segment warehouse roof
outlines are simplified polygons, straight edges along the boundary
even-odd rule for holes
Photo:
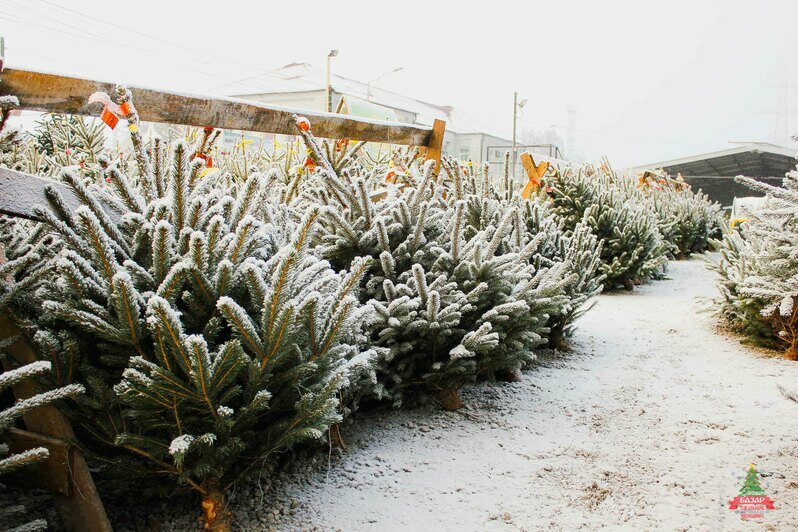
[[[751,177],[783,177],[787,172],[796,169],[798,151],[781,147],[767,142],[748,143],[724,150],[645,165],[635,168],[634,172],[656,168],[663,168],[670,176],[680,173],[684,176],[708,176],[733,177],[739,175],[743,175]]]

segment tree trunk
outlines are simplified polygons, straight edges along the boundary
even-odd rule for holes
[[[496,374],[496,379],[500,381],[507,382],[519,382],[523,380],[523,376],[520,370],[516,370],[512,371],[501,371]]]
[[[437,396],[443,408],[449,411],[456,411],[465,406],[461,399],[460,399],[456,389],[450,388],[438,391]]]
[[[557,327],[552,329],[550,333],[548,342],[548,346],[555,350],[560,351],[568,351],[568,346],[563,331],[561,327]]]
[[[791,345],[786,351],[785,354],[785,358],[789,360],[798,360],[798,349],[795,345]]]
[[[329,430],[330,440],[331,445],[336,448],[343,450],[346,450],[346,446],[341,434],[340,429],[340,424],[336,424],[331,426]]]
[[[625,278],[623,281],[624,288],[631,291],[634,287],[634,283],[631,279]]]
[[[226,510],[226,502],[225,495],[219,485],[218,479],[209,479],[202,484],[206,490],[206,494],[203,499],[201,504],[204,516],[204,529],[213,532],[231,532],[232,528],[232,513]]]

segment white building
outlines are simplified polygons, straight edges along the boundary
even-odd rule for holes
[[[453,107],[432,104],[333,74],[330,80],[332,109],[339,113],[362,117],[431,126],[435,118],[447,121],[443,149],[443,153],[463,159],[470,157],[477,163],[488,159],[488,149],[492,146],[510,146],[509,135],[493,131],[478,120]],[[264,103],[317,111],[325,111],[326,71],[306,63],[292,63],[279,69],[218,87],[214,92],[227,96]]]

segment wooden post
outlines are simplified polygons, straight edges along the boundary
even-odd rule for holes
[[[437,174],[439,170],[445,133],[446,122],[439,119],[435,119],[433,124],[432,131],[426,150],[426,160],[436,160],[435,173]]]
[[[521,197],[525,199],[529,198],[532,192],[537,190],[540,186],[541,180],[545,174],[549,166],[549,162],[542,162],[536,165],[533,158],[528,152],[523,152],[520,157],[528,178],[528,180],[521,193]]]
[[[71,474],[69,489],[56,490],[53,495],[66,530],[77,532],[112,532],[111,526],[84,457],[77,449],[72,448],[71,452],[65,453],[67,464],[62,463],[64,459],[49,460],[41,464],[49,469],[47,474],[52,482],[56,482],[66,474],[60,469],[65,466]],[[51,405],[40,407],[22,417],[28,431],[64,442],[75,440],[75,435],[70,423],[58,409]],[[33,362],[39,359],[29,344],[21,337],[7,349],[9,354],[20,363],[25,364]],[[20,331],[7,315],[3,314],[0,318],[0,340],[20,335]],[[19,399],[31,397],[37,393],[33,382],[24,381],[13,387],[14,395]],[[8,370],[8,362],[4,360],[3,365]]]

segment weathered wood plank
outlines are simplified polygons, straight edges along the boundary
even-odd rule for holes
[[[112,528],[108,519],[85,459],[80,452],[74,449],[70,465],[72,474],[69,494],[54,493],[54,498],[65,527],[68,531],[93,532],[111,532]],[[65,416],[54,406],[46,405],[24,415],[23,420],[29,431],[66,441],[74,440],[75,436],[71,425]],[[7,315],[0,316],[0,340],[15,336],[20,337],[8,349],[9,354],[20,363],[31,363],[38,359],[34,350],[20,335],[20,331]],[[37,392],[34,382],[24,381],[13,387],[14,395],[19,399],[31,397]],[[5,359],[2,364],[8,369],[8,363]]]
[[[47,448],[50,456],[45,460],[7,474],[8,478],[12,480],[15,484],[43,489],[55,494],[70,496],[72,491],[71,465],[74,459],[72,446],[64,441],[19,429],[12,428],[1,438],[9,447],[11,453],[18,453],[39,447]]]
[[[426,152],[426,160],[435,160],[436,162],[435,173],[439,171],[445,132],[446,121],[435,119],[433,123],[432,132]]]
[[[73,210],[79,206],[81,202],[69,187],[65,184],[31,175],[26,173],[0,167],[0,214],[4,214],[34,220],[39,220],[34,211],[35,206],[46,206],[47,202],[44,189],[49,186],[55,188],[63,197],[67,206]],[[106,211],[112,220],[117,221],[121,214],[106,204]]]
[[[292,135],[296,135],[296,126],[291,115],[296,114],[309,118],[314,136],[326,138],[344,138],[404,145],[429,146],[432,135],[432,128],[403,123],[363,119],[262,104],[229,98],[220,98],[173,93],[133,87],[129,87],[141,119],[145,121],[195,126],[211,126],[220,128]],[[114,84],[105,82],[6,68],[0,76],[0,95],[14,95],[19,99],[21,109],[34,110],[45,112],[98,116],[103,108],[98,104],[87,105],[87,98],[98,90],[114,95]]]

